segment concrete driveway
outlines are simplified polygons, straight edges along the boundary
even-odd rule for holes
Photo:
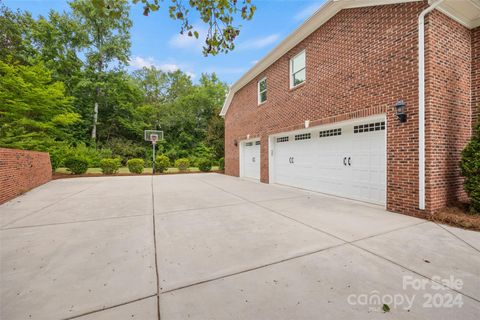
[[[386,212],[383,208],[286,187],[262,184],[217,174],[192,174],[163,176],[78,178],[53,181],[0,206],[0,256],[1,260],[0,297],[0,319],[22,319],[178,319],[473,319],[480,319],[480,233],[453,228],[402,215]],[[390,311],[385,313],[382,309],[383,304],[389,305]]]

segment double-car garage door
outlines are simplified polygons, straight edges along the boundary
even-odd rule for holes
[[[353,123],[332,125],[295,132],[276,135],[270,138],[270,182],[297,187],[352,199],[378,204],[385,204],[386,176],[386,160],[385,119],[366,119]],[[243,176],[254,178],[259,178],[260,172],[260,150],[259,142],[250,142],[248,146],[244,143],[243,154]]]

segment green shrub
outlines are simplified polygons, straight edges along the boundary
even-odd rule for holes
[[[160,155],[156,157],[155,165],[156,163],[156,171],[162,173],[167,169],[168,169],[170,165],[170,161],[168,157],[164,155]]]
[[[152,159],[151,148],[146,149],[150,152],[147,156],[145,153],[145,146],[141,144],[137,144],[131,141],[121,138],[113,138],[106,142],[104,146],[107,150],[111,150],[112,156],[121,158],[121,164],[125,166],[128,159],[137,158],[145,158],[146,155],[147,159]]]
[[[470,198],[471,204],[471,208],[472,212],[476,213],[480,213],[480,124],[478,124],[475,129],[474,135],[472,137],[470,142],[465,148],[462,153],[462,157],[461,164],[462,175],[465,177],[464,188]]]
[[[186,158],[180,158],[175,161],[175,167],[176,167],[181,171],[185,171],[189,168],[190,164],[190,161]]]
[[[61,143],[51,147],[47,150],[49,152],[52,169],[54,173],[58,168],[62,166],[67,155],[69,150],[69,146],[65,144]]]
[[[219,168],[220,170],[224,170],[225,168],[225,161],[223,157],[219,159]]]
[[[118,172],[120,165],[120,160],[117,158],[113,159],[109,158],[105,158],[100,161],[100,167],[102,171],[103,174],[114,174]]]
[[[143,173],[145,162],[143,159],[138,158],[134,158],[127,161],[127,166],[129,170],[129,172],[139,174]]]
[[[205,159],[200,159],[198,162],[198,166],[200,170],[200,171],[205,172],[209,172],[211,170],[212,166],[212,162],[208,159],[203,158]]]
[[[78,157],[87,160],[89,167],[100,167],[100,161],[105,158],[108,158],[112,156],[111,150],[107,149],[97,149],[92,146],[88,146],[84,143],[79,143],[76,147],[72,147],[68,149],[67,153],[67,157]]]
[[[75,156],[73,157],[69,157],[65,159],[64,164],[67,169],[74,174],[85,174],[88,169],[88,160],[82,157]]]

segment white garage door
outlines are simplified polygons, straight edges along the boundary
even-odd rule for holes
[[[244,177],[252,178],[256,179],[260,179],[260,141],[251,141],[247,142],[242,142],[242,154],[241,165],[243,170],[241,175]]]
[[[273,182],[278,183],[377,204],[385,204],[385,173],[386,169],[385,122],[382,118],[378,120],[368,120],[347,125],[341,125],[318,128],[305,133],[288,133],[274,137],[273,170]]]

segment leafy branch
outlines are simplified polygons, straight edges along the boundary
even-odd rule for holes
[[[240,32],[241,25],[235,25],[235,20],[238,16],[243,20],[251,20],[256,10],[256,6],[252,4],[251,0],[165,0],[132,0],[134,4],[143,3],[143,13],[146,17],[152,12],[159,11],[162,5],[168,6],[169,16],[174,20],[181,21],[180,34],[185,34],[190,37],[199,38],[200,34],[194,27],[190,21],[190,14],[192,9],[198,13],[201,19],[208,27],[203,48],[203,54],[206,56],[221,53],[227,53],[235,48],[235,41]],[[112,0],[93,0],[94,5],[108,9],[113,8]],[[115,14],[114,10],[111,14]]]

